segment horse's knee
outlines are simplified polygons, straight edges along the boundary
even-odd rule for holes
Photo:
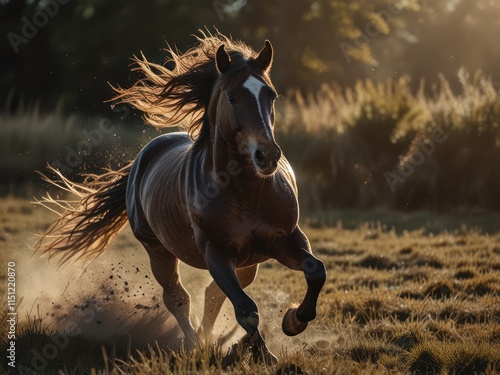
[[[320,260],[312,256],[307,256],[303,261],[303,268],[307,283],[312,287],[321,288],[324,284],[326,280],[326,269],[324,263]]]
[[[316,318],[316,305],[319,294],[326,280],[326,269],[322,261],[312,256],[309,256],[304,259],[303,264],[304,272],[308,286],[308,290],[304,301],[296,312],[296,317],[297,321],[304,323],[308,322]]]
[[[254,301],[249,298],[249,300],[238,304],[235,307],[235,312],[236,318],[238,322],[245,330],[248,334],[252,334],[258,329],[259,321],[259,317],[258,310],[257,306]]]

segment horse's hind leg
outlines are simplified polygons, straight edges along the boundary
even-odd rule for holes
[[[178,259],[173,255],[160,243],[156,242],[143,243],[150,257],[151,268],[154,276],[159,283],[163,288],[163,300],[167,308],[176,319],[184,334],[185,338],[184,344],[188,347],[193,346],[196,342],[196,335],[192,326],[190,318],[190,297],[181,282],[178,270]]]
[[[211,335],[216,319],[225,300],[226,296],[214,280],[208,286],[205,291],[205,295],[204,312],[200,330],[207,336]],[[243,289],[250,285],[255,279],[259,265],[253,265],[253,266],[237,269],[236,273],[241,286]]]

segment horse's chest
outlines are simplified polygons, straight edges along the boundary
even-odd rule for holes
[[[261,262],[269,258],[277,244],[293,230],[291,225],[283,225],[286,223],[273,223],[262,220],[257,220],[254,218],[247,218],[246,220],[242,220],[228,230],[227,234],[224,234],[225,240],[225,247],[231,250],[236,257],[238,266],[242,267]]]
[[[287,207],[270,204],[264,207],[255,207],[256,209],[245,212],[239,217],[234,217],[231,224],[226,226],[228,229],[227,237],[231,247],[242,249],[258,250],[266,248],[267,249],[271,248],[285,236],[292,232],[297,223],[297,210],[292,204]]]
[[[220,190],[218,195],[209,200],[199,209],[195,205],[191,211],[193,223],[203,232],[205,238],[220,247],[237,255],[239,265],[256,263],[261,261],[269,255],[280,240],[291,233],[297,225],[298,215],[298,206],[295,192],[287,182],[282,179],[254,189],[236,188],[232,190]]]

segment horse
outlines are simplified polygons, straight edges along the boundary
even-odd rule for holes
[[[222,35],[201,32],[196,45],[183,54],[168,48],[169,57],[163,65],[150,62],[141,52],[141,57],[134,56],[135,70],[142,75],[130,88],[112,87],[115,91],[114,103],[131,105],[142,112],[146,123],[161,128],[181,125],[183,130],[160,135],[148,143],[133,160],[118,170],[109,169],[101,175],[88,175],[83,183],[72,182],[52,167],[58,177],[46,180],[80,197],[75,203],[53,199],[48,193],[39,203],[47,207],[56,204],[65,210],[49,228],[37,246],[45,252],[62,254],[61,263],[80,256],[99,256],[128,222],[134,235],[148,253],[153,275],[163,289],[163,301],[182,329],[185,345],[194,345],[201,333],[210,334],[225,298],[232,303],[237,322],[246,332],[246,338],[256,360],[274,363],[277,359],[269,350],[259,330],[259,315],[257,305],[244,289],[254,281],[260,263],[273,259],[291,269],[304,272],[307,288],[302,304],[290,306],[283,317],[282,330],[288,336],[300,334],[316,316],[317,300],[326,278],[325,266],[312,252],[309,240],[298,225],[299,213],[298,195],[294,173],[274,137],[275,115],[274,102],[278,95],[270,79],[270,71],[273,60],[273,48],[268,39],[258,54],[245,44]],[[181,282],[178,269],[179,261],[200,269],[208,270],[213,279],[206,289],[204,310],[200,329],[196,332],[190,319],[190,297]]]

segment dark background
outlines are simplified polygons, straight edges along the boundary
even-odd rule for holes
[[[335,81],[344,87],[366,77],[378,80],[409,74],[415,87],[422,77],[429,83],[436,81],[440,72],[450,77],[455,88],[454,77],[461,66],[469,70],[482,69],[484,73],[500,80],[498,37],[500,30],[499,3],[494,1],[469,0],[407,1],[368,1],[254,0],[178,1],[172,0],[126,1],[65,0],[66,4],[58,4],[58,9],[33,37],[18,46],[19,52],[15,52],[8,35],[13,33],[22,37],[23,17],[32,22],[37,12],[49,13],[51,1],[2,0],[0,7],[0,32],[1,38],[0,101],[12,109],[20,99],[39,102],[44,110],[50,110],[60,101],[66,111],[102,111],[102,102],[112,96],[106,82],[128,85],[133,78],[129,71],[130,57],[143,51],[149,59],[160,63],[164,61],[166,41],[184,51],[195,42],[192,36],[199,28],[216,26],[222,33],[241,39],[259,50],[267,37],[274,43],[276,51],[273,81],[282,93],[291,88],[316,90],[322,83]],[[9,94],[15,97],[7,102]]]

